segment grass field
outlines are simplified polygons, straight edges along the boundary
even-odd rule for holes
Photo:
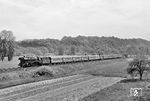
[[[102,76],[117,77],[125,77],[126,75],[126,74],[125,70],[127,65],[127,61],[123,60],[111,60],[107,61],[102,61],[88,62],[84,63],[68,64],[63,65],[49,66],[43,66],[27,70],[23,71],[19,71],[8,73],[1,73],[0,76],[0,88],[3,88],[16,85],[32,82],[40,81],[42,80],[49,79],[58,78],[71,75],[78,74],[90,74],[98,76],[98,75]]]
[[[90,74],[96,76],[100,76],[115,77],[127,77],[126,69],[128,65],[128,62],[126,60],[122,60],[122,61],[115,62],[115,61],[109,64],[109,62],[107,65],[107,63],[103,65],[96,65],[92,67],[88,70],[85,70],[84,73]]]
[[[65,76],[77,74],[90,74],[96,76],[116,77],[128,77],[127,72],[126,74],[126,69],[128,65],[128,61],[123,59],[121,60],[101,61],[88,62],[84,63],[67,64],[63,65],[50,66],[46,66],[36,67],[30,70],[28,70],[10,73],[4,73],[0,74],[0,88],[3,88],[16,85],[32,82],[34,82],[48,79],[59,78]],[[145,87],[150,84],[150,78],[148,78],[148,80],[139,81],[135,80],[136,81],[129,80],[127,79],[124,81],[119,82],[107,88],[101,90],[80,100],[81,101],[150,101],[150,97],[147,95],[150,95],[150,87],[148,88]],[[139,98],[133,98],[129,97],[130,89],[130,88],[134,87],[132,88],[137,87],[143,88],[143,96]],[[0,68],[16,68],[19,62],[17,57],[15,57],[12,62],[7,62],[7,60],[3,61],[5,62],[0,62]],[[33,75],[38,72],[40,73],[44,73],[44,75],[38,75],[33,76]]]
[[[150,101],[150,88],[149,88],[146,86],[150,84],[150,81],[148,80],[138,81],[140,80],[122,80],[122,81],[115,84],[107,88],[105,88],[101,90],[98,92],[92,94],[84,98],[79,100],[80,101]],[[130,96],[130,88],[142,88],[142,96],[138,97]]]
[[[6,57],[3,62],[1,60],[0,63],[0,69],[5,68],[17,68],[19,63],[18,57],[13,57],[13,60],[9,62],[9,60],[8,62]]]
[[[84,98],[79,100],[80,101],[150,101],[150,86],[147,85],[150,85],[150,74],[148,73],[143,75],[143,80],[141,81],[137,79],[126,78],[126,79],[119,82],[107,88],[101,90],[88,96]],[[106,73],[106,76],[111,76],[109,77],[116,76],[128,76],[125,71],[128,64],[122,63],[120,62],[115,65],[109,66],[112,68],[100,68],[94,71],[90,71],[87,73],[94,74],[96,76],[103,75],[104,77]],[[131,97],[130,94],[130,88],[142,88],[142,96],[138,97]]]

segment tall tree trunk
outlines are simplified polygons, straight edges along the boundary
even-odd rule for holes
[[[140,73],[140,80],[142,80],[143,73]]]
[[[2,55],[1,58],[2,62],[4,59],[4,55]],[[3,54],[3,53],[2,52],[2,54]]]

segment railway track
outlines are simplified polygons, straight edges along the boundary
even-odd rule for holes
[[[49,91],[53,91],[53,90],[65,87],[71,85],[79,83],[83,81],[89,80],[94,78],[93,76],[87,75],[89,76],[85,75],[82,75],[78,76],[74,76],[66,79],[62,79],[62,80],[51,83],[47,82],[43,83],[45,84],[34,85],[34,84],[30,86],[28,85],[29,86],[25,86],[21,88],[18,87],[18,89],[16,88],[17,89],[13,88],[11,91],[11,88],[8,88],[0,91],[0,101],[16,101],[26,98],[37,95],[38,94],[44,93]]]
[[[4,73],[16,71],[24,71],[29,69],[33,69],[41,66],[26,67],[28,68],[19,67],[19,66],[15,68],[10,68],[4,69],[6,68],[0,69],[0,73]],[[74,62],[66,63],[56,64],[44,65],[47,66],[51,66],[62,65],[69,64],[82,63],[88,62],[99,61],[110,61],[110,59],[109,59],[107,60],[97,60],[83,61]],[[119,59],[111,59],[112,60],[121,60]]]

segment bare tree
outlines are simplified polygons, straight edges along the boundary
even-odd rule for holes
[[[127,73],[131,75],[133,75],[136,71],[140,76],[140,80],[142,80],[143,75],[144,71],[146,71],[150,70],[149,64],[148,60],[144,59],[141,59],[137,58],[135,59],[129,63],[129,67],[127,69]]]

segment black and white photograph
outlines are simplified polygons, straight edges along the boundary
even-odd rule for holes
[[[150,101],[150,0],[0,0],[0,101]]]

